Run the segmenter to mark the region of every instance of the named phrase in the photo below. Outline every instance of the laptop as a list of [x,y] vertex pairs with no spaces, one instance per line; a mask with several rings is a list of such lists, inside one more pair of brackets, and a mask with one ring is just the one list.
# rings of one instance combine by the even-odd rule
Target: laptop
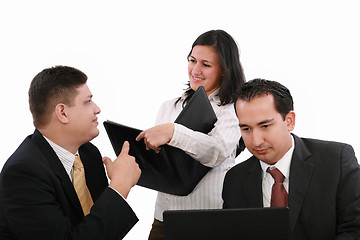
[[177,210],[167,211],[163,212],[165,240],[199,240],[203,239],[230,240],[234,239],[249,240],[289,240],[289,208],[244,208],[242,209],[219,209],[197,210]]

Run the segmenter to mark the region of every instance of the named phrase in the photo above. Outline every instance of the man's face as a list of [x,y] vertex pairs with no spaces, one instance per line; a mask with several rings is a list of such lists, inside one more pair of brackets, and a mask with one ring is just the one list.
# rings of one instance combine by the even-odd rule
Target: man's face
[[260,160],[270,165],[274,164],[283,157],[283,156],[291,147],[292,141],[290,131],[294,130],[295,122],[295,113],[292,111],[287,114],[285,120],[284,120],[279,112],[275,109],[274,98],[272,94],[264,94],[259,96],[258,96],[249,101],[238,99],[236,103],[236,108],[237,116],[239,120],[239,124],[244,142],[248,150],[256,157]]
[[72,106],[68,106],[68,114],[70,129],[71,132],[74,136],[79,142],[84,143],[89,141],[98,136],[99,132],[97,128],[98,125],[97,116],[100,112],[100,108],[92,101],[92,94],[87,85],[88,84],[84,84],[77,88],[77,95]]

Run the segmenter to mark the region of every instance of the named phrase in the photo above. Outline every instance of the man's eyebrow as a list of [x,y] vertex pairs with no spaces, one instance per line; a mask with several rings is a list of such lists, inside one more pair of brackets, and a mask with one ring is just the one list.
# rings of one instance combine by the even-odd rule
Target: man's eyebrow
[[[271,118],[271,119],[264,120],[258,123],[257,125],[261,125],[272,122],[274,119],[275,118]],[[239,124],[240,128],[245,127],[250,127],[246,124],[240,124],[242,123]]]
[[88,94],[85,98],[84,96],[84,101],[92,100],[93,96],[91,93],[89,96]]
[[270,118],[272,119],[268,119],[260,122],[256,125],[262,125],[273,121],[274,119],[275,118]]

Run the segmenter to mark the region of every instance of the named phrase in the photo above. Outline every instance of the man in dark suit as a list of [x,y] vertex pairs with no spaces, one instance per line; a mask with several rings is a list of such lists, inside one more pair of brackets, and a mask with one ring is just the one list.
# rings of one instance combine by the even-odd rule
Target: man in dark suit
[[285,188],[284,202],[289,208],[289,228],[291,239],[317,240],[328,239],[360,239],[360,169],[353,148],[348,144],[301,138],[291,133],[295,125],[295,114],[293,110],[293,101],[289,90],[277,82],[259,79],[255,79],[246,83],[238,93],[235,106],[244,143],[253,156],[229,170],[225,177],[222,196],[224,201],[223,208],[247,208],[270,207],[272,200],[272,187],[274,179],[267,169],[278,169],[285,178],[281,188]]
[[[31,83],[29,91],[29,102],[34,124],[36,129],[32,135],[28,136],[7,161],[2,169],[0,177],[0,239],[41,239],[45,240],[70,239],[122,239],[138,220],[135,214],[125,200],[131,188],[136,184],[141,172],[133,157],[128,155],[129,144],[125,143],[121,152],[117,159],[113,162],[107,157],[102,158],[97,148],[89,142],[99,134],[97,116],[100,112],[99,108],[92,100],[92,95],[86,83],[88,77],[79,70],[64,66],[58,66],[44,70],[35,76]],[[76,155],[79,155],[85,170],[86,185],[82,185],[81,190],[87,189],[90,193],[93,204],[89,213],[82,205],[82,197],[78,197],[76,189],[72,182],[74,177],[73,163]],[[103,163],[110,179],[109,185]]]

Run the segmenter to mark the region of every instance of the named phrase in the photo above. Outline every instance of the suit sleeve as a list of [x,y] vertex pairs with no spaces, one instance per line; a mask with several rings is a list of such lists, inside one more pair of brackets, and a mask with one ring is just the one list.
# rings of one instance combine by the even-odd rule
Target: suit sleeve
[[227,172],[224,179],[223,186],[222,194],[223,204],[222,208],[225,209],[229,208],[228,203],[229,194],[228,191],[228,185],[231,183],[228,183],[230,176],[229,172]]
[[[111,188],[107,188],[104,192],[96,202],[96,203],[92,208],[90,214],[85,217],[84,221],[78,226],[77,225],[77,230],[73,232],[73,236],[77,239],[123,239],[125,236],[137,222],[138,220],[135,214],[131,208],[123,198],[122,196],[121,196]],[[97,230],[89,237],[89,232],[91,233],[93,228]]]
[[223,209],[235,208],[239,208],[241,205],[239,198],[243,197],[242,196],[241,187],[241,176],[242,176],[239,172],[239,166],[235,166],[232,168],[226,173],[223,184],[222,196],[223,202]]
[[344,239],[360,239],[360,171],[358,163],[353,148],[349,145],[344,145],[341,155],[341,176],[340,181],[338,186],[337,203],[337,235],[336,240]]
[[[71,203],[68,200],[65,193],[54,190],[62,188],[55,186],[62,183],[56,179],[51,177],[53,175],[48,168],[35,167],[30,164],[14,164],[8,167],[2,176],[2,194],[4,206],[4,213],[7,217],[7,223],[11,232],[20,240],[31,239],[46,240],[85,239],[89,240],[94,239],[112,239],[117,240],[123,238],[126,234],[138,220],[135,214],[123,198],[110,188],[106,188],[96,201],[89,214],[76,226],[72,225],[72,220],[69,213],[72,209]],[[62,200],[62,204],[58,203]]]

